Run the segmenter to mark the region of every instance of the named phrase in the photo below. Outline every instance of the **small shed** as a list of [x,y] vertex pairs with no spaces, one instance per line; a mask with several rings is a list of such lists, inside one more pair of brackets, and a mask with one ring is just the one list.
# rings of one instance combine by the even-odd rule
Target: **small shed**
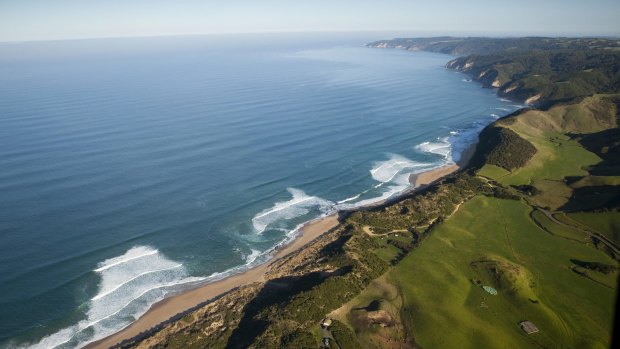
[[531,321],[523,321],[519,323],[519,324],[522,330],[528,334],[532,334],[540,331],[539,330]]
[[498,293],[496,289],[490,286],[482,286],[483,289],[488,293],[492,295],[497,295]]
[[325,328],[327,328],[331,326],[332,324],[332,319],[328,318],[324,318],[321,323],[321,326]]

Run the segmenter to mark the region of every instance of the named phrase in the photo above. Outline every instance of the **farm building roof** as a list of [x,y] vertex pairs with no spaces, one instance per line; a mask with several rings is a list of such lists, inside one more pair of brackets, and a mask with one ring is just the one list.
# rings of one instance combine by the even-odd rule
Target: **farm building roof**
[[522,330],[526,332],[528,334],[539,332],[539,330],[532,322],[528,321],[521,321],[519,325],[521,326]]

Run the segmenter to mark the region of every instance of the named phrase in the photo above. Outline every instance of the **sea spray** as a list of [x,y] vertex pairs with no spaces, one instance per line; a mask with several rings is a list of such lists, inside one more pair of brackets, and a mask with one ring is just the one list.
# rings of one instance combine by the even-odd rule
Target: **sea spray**
[[449,141],[449,137],[442,137],[437,139],[437,141],[433,142],[428,141],[422,143],[415,146],[415,149],[424,153],[436,154],[442,156],[444,159],[449,160],[451,156],[452,150],[452,145]]
[[[159,298],[183,289],[226,277],[268,260],[273,247],[290,242],[304,222],[337,208],[358,207],[388,198],[407,188],[407,175],[443,165],[443,156],[411,151],[414,145],[446,136],[444,131],[459,130],[453,142],[465,144],[466,126],[475,119],[486,125],[495,106],[511,108],[488,91],[460,81],[464,77],[441,68],[450,57],[433,54],[384,51],[345,47],[328,49],[321,43],[312,57],[295,58],[294,54],[282,59],[282,52],[296,52],[301,45],[297,39],[291,48],[248,48],[226,38],[235,52],[199,38],[186,49],[158,50],[156,55],[139,52],[115,60],[105,48],[102,53],[59,69],[47,55],[33,55],[19,63],[2,64],[0,91],[13,97],[0,100],[2,140],[0,160],[8,172],[2,174],[3,194],[0,203],[8,220],[0,239],[5,260],[0,267],[0,292],[3,296],[2,339],[38,343],[43,333],[50,334],[37,346],[49,348],[64,341],[67,348],[89,342],[128,324]],[[287,208],[270,213],[276,202],[287,202],[292,195],[282,191],[289,186],[302,189],[310,196],[326,199],[327,205],[294,204],[292,210],[308,210],[305,214],[285,220]],[[120,268],[163,254],[159,251],[174,251],[175,257],[152,269],[145,269],[104,285],[102,275]],[[433,165],[399,170],[398,164],[382,164],[390,152]],[[149,290],[139,299],[120,299],[119,294],[148,281],[160,288]],[[94,311],[113,298],[120,303],[118,314]],[[131,244],[148,246],[125,255],[115,249]],[[266,225],[259,235],[252,219],[259,212],[266,215],[255,220]],[[85,322],[69,326],[73,314],[81,314]],[[204,277],[185,284],[189,274]],[[97,262],[115,256],[122,258],[102,263]],[[241,246],[243,253],[234,253],[233,246]],[[99,64],[110,68],[103,70],[91,69]],[[452,154],[457,156],[460,145],[455,144]]]
[[276,227],[277,229],[279,223],[309,214],[312,208],[321,212],[325,212],[335,205],[331,202],[314,196],[310,196],[301,190],[293,188],[286,188],[292,197],[290,200],[275,203],[271,208],[266,209],[252,217],[252,224],[256,232],[259,234],[263,233],[267,228]]
[[146,246],[138,246],[130,249],[121,256],[108,259],[102,262],[92,271],[100,277],[98,292],[87,303],[84,319],[73,325],[45,337],[35,344],[31,344],[20,347],[36,348],[71,348],[80,346],[118,331],[145,313],[152,304],[164,298],[172,291],[181,289],[182,286],[202,281],[206,278],[190,277],[182,264],[169,259],[156,249]]
[[392,154],[388,160],[377,162],[370,171],[372,178],[381,183],[400,182],[402,183],[402,179],[398,179],[397,176],[402,175],[405,171],[410,172],[414,169],[432,166],[430,163],[422,163],[414,161],[400,155]]
[[[409,176],[413,173],[424,171],[436,166],[436,164],[423,162],[417,162],[397,154],[390,154],[387,160],[375,162],[374,166],[369,170],[371,177],[379,183],[357,195],[340,201],[338,201],[337,209],[353,209],[383,201],[401,193],[410,187]],[[359,201],[354,201],[361,198],[363,198]]]
[[[167,259],[158,250],[144,246],[134,247],[121,256],[111,258],[99,264],[93,271],[101,276],[99,291],[89,302],[85,320],[46,337],[36,344],[28,346],[34,348],[71,348],[82,345],[115,332],[138,318],[154,303],[164,298],[174,290],[179,290],[188,285],[198,285],[219,280],[266,261],[279,247],[292,241],[300,232],[305,223],[300,223],[293,229],[285,229],[284,222],[306,216],[323,216],[338,209],[347,209],[356,208],[385,200],[401,193],[409,187],[408,175],[438,167],[447,162],[458,161],[462,151],[473,142],[482,128],[492,120],[486,120],[472,123],[467,127],[450,131],[448,136],[439,137],[434,141],[422,142],[414,147],[417,151],[440,156],[443,160],[439,162],[416,162],[401,155],[391,154],[387,160],[377,161],[368,172],[372,178],[379,183],[361,193],[334,203],[316,196],[312,196],[299,189],[287,188],[292,199],[275,202],[273,206],[258,213],[252,219],[252,225],[257,233],[262,233],[268,229],[281,230],[286,232],[286,238],[272,248],[262,252],[252,248],[249,254],[244,255],[245,264],[220,272],[213,273],[207,277],[189,277],[182,264]],[[508,111],[507,107],[494,109]],[[369,193],[372,197],[364,198]],[[494,120],[498,115],[492,114]]]

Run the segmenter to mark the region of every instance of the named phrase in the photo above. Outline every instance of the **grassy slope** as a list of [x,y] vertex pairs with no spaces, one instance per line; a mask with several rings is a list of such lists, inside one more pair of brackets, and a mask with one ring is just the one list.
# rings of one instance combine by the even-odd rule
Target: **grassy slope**
[[[524,167],[519,168],[510,172],[492,165],[485,165],[478,171],[479,175],[494,179],[505,185],[532,185],[538,189],[538,194],[532,198],[532,202],[538,206],[556,209],[561,207],[568,202],[575,188],[600,183],[616,184],[617,178],[590,177],[587,168],[601,161],[600,157],[584,148],[575,140],[571,139],[568,133],[593,133],[610,127],[615,126],[615,111],[604,96],[592,96],[577,104],[557,106],[545,112],[537,110],[531,110],[510,118],[497,122],[501,126],[509,128],[534,145],[537,151]],[[570,187],[566,182],[565,177],[585,177]]]
[[588,236],[576,230],[572,229],[566,229],[556,224],[549,219],[544,213],[539,210],[532,211],[530,216],[535,223],[541,228],[547,232],[553,235],[574,241],[579,242],[593,246],[592,242]]
[[[457,213],[435,229],[420,248],[408,256],[389,273],[390,279],[401,288],[404,295],[403,319],[420,345],[425,348],[478,348],[482,347],[509,348],[533,346],[534,341],[549,347],[605,348],[609,346],[610,336],[615,291],[593,282],[570,271],[570,259],[575,259],[613,264],[613,260],[586,245],[548,235],[529,220],[529,208],[524,202],[503,200],[479,196],[464,204]],[[498,296],[490,296],[469,279],[485,279],[485,274],[471,268],[470,263],[485,258],[490,258],[515,267],[520,271],[512,273],[513,282],[504,280]],[[525,336],[518,326],[518,322],[527,319],[531,320],[542,330],[537,335]],[[539,301],[535,305],[528,298]],[[481,307],[482,301],[489,308]],[[512,292],[510,284],[517,288]]]
[[[251,343],[252,347],[317,347],[321,336],[317,323],[327,313],[339,320],[333,334],[342,348],[510,348],[539,347],[604,348],[609,346],[618,273],[617,269],[606,274],[591,269],[591,261],[618,268],[618,263],[596,248],[590,239],[579,231],[556,224],[533,206],[561,209],[568,203],[578,202],[581,209],[597,202],[619,184],[614,157],[608,156],[618,148],[597,145],[612,138],[606,132],[617,125],[617,107],[600,95],[587,98],[577,104],[557,106],[547,111],[531,110],[499,121],[494,125],[510,129],[518,137],[504,137],[510,145],[497,154],[499,166],[485,165],[476,172],[479,177],[460,174],[403,201],[374,210],[355,212],[345,220],[342,246],[328,249],[311,258],[297,281],[278,279],[274,284],[283,294],[279,296],[268,290],[253,299],[243,313],[246,319],[237,326],[230,338],[220,338],[222,345],[232,348]],[[575,226],[583,225],[619,241],[620,215],[617,211],[557,214],[556,218]],[[542,332],[527,336],[519,329],[518,322],[528,319],[534,322]],[[322,280],[315,278],[316,270],[330,271],[337,267],[350,271]],[[519,157],[523,138],[537,148],[532,157]],[[479,285],[492,285],[500,291],[496,297],[487,294]],[[534,190],[523,189],[522,199],[510,185],[530,185]],[[595,177],[591,169],[604,163],[608,166]],[[185,347],[190,336],[184,332],[177,335],[185,340],[177,347]],[[498,167],[513,164],[515,158],[527,159],[517,166]],[[207,339],[197,338],[196,345],[205,346]],[[589,148],[578,138],[585,135]],[[280,289],[285,281],[289,282],[288,290]],[[389,264],[396,265],[381,277]],[[496,183],[480,177],[495,179]]]
[[489,164],[486,164],[476,173],[480,176],[496,180],[501,178],[506,175],[510,174],[511,173],[507,170],[503,168],[493,165]]
[[[603,159],[582,146],[571,134],[592,134],[618,126],[616,106],[604,96],[599,95],[587,98],[576,104],[556,106],[547,111],[531,110],[497,122],[496,126],[507,127],[536,148],[536,153],[517,169],[498,167],[515,162],[510,157],[521,154],[508,146],[497,166],[487,164],[478,170],[477,175],[495,180],[502,185],[529,185],[535,188],[531,195],[519,201],[479,195],[465,202],[450,218],[434,227],[420,246],[401,260],[386,276],[376,280],[359,295],[332,314],[353,329],[363,348],[419,347],[424,348],[521,348],[526,347],[565,348],[607,348],[610,344],[614,303],[617,291],[618,269],[608,273],[587,269],[588,263],[595,262],[618,268],[618,263],[597,248],[586,234],[555,223],[531,205],[558,210],[573,200],[576,191],[603,185],[618,185],[616,176],[593,176],[587,171]],[[427,212],[430,207],[410,205],[406,201],[375,214],[367,213],[352,217],[354,221],[387,231],[412,225],[416,212]],[[615,238],[620,217],[618,212],[571,214],[571,218],[596,230]],[[394,324],[384,328],[368,322],[369,312],[360,309],[374,302],[380,301],[379,309],[390,314]],[[534,322],[541,330],[538,334],[526,335],[517,324],[526,319]],[[394,256],[394,251],[386,247],[374,251],[386,261]],[[490,296],[480,285],[491,285],[499,290],[498,296]],[[408,213],[399,216],[393,213],[406,206]],[[597,201],[600,195],[593,195],[590,201]]]
[[568,217],[606,236],[616,242],[620,244],[620,214],[616,212],[602,212],[598,213],[590,212],[577,212],[568,214]]
[[[590,176],[587,169],[602,159],[568,136],[568,132],[592,133],[614,126],[614,109],[608,109],[599,95],[585,100],[579,104],[555,107],[547,112],[533,110],[497,123],[511,129],[536,147],[537,153],[522,167],[513,171],[487,164],[477,171],[478,175],[496,180],[503,185],[533,185],[537,191],[525,201],[510,201],[480,195],[462,205],[455,215],[436,227],[418,248],[408,255],[388,273],[388,277],[368,288],[339,311],[338,317],[354,329],[365,348],[389,348],[379,339],[390,336],[390,331],[359,322],[360,313],[351,309],[362,307],[377,299],[381,300],[381,308],[389,312],[396,320],[395,328],[406,327],[417,345],[423,348],[506,347],[562,347],[603,348],[609,346],[618,272],[606,274],[578,267],[574,261],[599,262],[618,267],[618,263],[597,249],[586,234],[554,223],[529,205],[558,209],[570,200],[574,189],[603,184],[617,185],[617,177]],[[620,222],[618,212],[570,214],[577,220],[602,233],[614,235]],[[542,330],[538,334],[526,336],[517,324],[526,319],[533,321]],[[494,297],[484,291],[471,280],[498,287],[500,294]],[[382,293],[391,283],[399,289],[399,296]],[[393,221],[383,213],[370,222],[381,226],[383,220]],[[571,183],[566,177],[578,178]],[[402,335],[393,338],[403,341]]]

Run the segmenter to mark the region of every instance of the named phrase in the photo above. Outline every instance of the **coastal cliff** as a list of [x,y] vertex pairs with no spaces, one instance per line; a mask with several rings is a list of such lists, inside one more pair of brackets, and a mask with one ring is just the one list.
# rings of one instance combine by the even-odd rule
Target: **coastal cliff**
[[550,106],[559,102],[570,102],[596,93],[607,92],[618,92],[620,88],[620,76],[617,72],[620,68],[620,53],[610,53],[603,50],[586,55],[579,51],[547,52],[533,54],[529,53],[511,53],[482,56],[477,55],[456,58],[446,64],[447,68],[465,73],[471,76],[473,80],[481,83],[484,87],[497,89],[498,96],[519,101],[531,106]]
[[426,51],[450,54],[459,57],[447,63],[447,68],[469,74],[473,80],[488,88],[496,88],[499,96],[522,102],[537,107],[547,107],[559,102],[570,102],[596,93],[620,91],[620,40],[614,39],[582,38],[526,38],[512,39],[439,37],[383,40],[367,44],[372,48],[393,48],[414,51]]
[[[447,63],[447,68],[466,73],[486,87],[498,89],[498,95],[526,101],[534,107],[545,105],[545,109],[522,109],[491,124],[481,132],[476,150],[467,167],[426,187],[379,206],[339,214],[339,225],[298,251],[271,262],[264,281],[243,286],[118,345],[127,348],[318,348],[334,342],[340,348],[383,348],[576,347],[610,347],[620,256],[618,229],[620,225],[620,143],[619,139],[620,99],[618,92],[618,54],[587,45],[617,45],[617,40],[575,40],[574,47],[589,51],[584,57],[573,51],[552,51],[569,39],[557,39],[546,52],[505,53],[513,45],[543,45],[544,40],[526,38],[521,44],[518,39],[492,40],[496,45],[470,39],[436,38],[421,42],[404,39],[371,43],[370,47],[422,50],[455,54],[475,52],[493,54],[459,57]],[[526,320],[536,324],[539,334],[525,334],[518,324]],[[547,60],[545,73],[532,68]],[[320,325],[329,317],[331,326]]]

